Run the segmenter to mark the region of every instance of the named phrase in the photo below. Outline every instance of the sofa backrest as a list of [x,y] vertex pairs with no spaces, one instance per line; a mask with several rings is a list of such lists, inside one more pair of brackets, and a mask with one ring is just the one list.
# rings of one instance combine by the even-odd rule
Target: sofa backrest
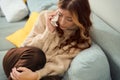
[[94,12],[100,17],[113,28],[117,31],[120,32],[120,0],[90,0],[91,7],[93,11]]
[[119,60],[120,54],[120,4],[119,6],[120,0],[89,0],[92,11],[92,14],[91,19],[93,23],[93,27],[91,31],[91,34],[94,41],[99,44],[106,54],[106,55],[108,58],[108,60],[110,64],[111,72],[111,76],[113,80],[120,80],[120,58]]

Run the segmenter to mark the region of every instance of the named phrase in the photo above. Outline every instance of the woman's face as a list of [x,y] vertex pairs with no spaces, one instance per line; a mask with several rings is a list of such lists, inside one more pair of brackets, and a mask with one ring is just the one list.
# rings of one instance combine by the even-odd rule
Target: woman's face
[[63,30],[70,29],[74,29],[75,27],[75,25],[72,19],[72,16],[68,10],[64,10],[59,8],[58,10],[59,14],[59,18],[58,22],[61,29]]

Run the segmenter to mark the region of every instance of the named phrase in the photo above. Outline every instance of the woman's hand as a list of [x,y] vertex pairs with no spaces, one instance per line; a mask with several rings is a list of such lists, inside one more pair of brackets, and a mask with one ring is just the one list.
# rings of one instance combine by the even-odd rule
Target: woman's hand
[[25,67],[18,67],[20,68],[15,69],[17,68],[13,68],[11,73],[10,74],[11,78],[14,80],[37,80],[38,76],[39,75],[35,72],[33,72],[29,69]]
[[54,32],[55,28],[56,27],[51,24],[51,19],[53,19],[56,14],[57,16],[57,11],[53,11],[55,12],[52,12],[48,14],[47,15],[46,20],[46,24],[50,31],[53,32]]

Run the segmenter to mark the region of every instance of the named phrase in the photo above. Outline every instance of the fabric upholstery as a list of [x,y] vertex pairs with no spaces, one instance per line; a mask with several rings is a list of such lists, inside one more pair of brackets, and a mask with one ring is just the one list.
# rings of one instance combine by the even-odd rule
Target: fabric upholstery
[[2,65],[4,55],[5,55],[7,51],[0,51],[0,80],[7,80],[6,76],[3,69],[3,63]]
[[120,60],[119,58],[120,56],[120,33],[115,30],[105,23],[105,22],[95,15],[92,15],[93,27],[91,33],[93,40],[99,44],[102,48],[106,54],[108,58],[110,64],[111,72],[112,75],[115,80],[119,80],[120,78],[120,62],[119,64]]
[[38,12],[39,12],[43,10],[53,9],[51,10],[56,9],[57,9],[57,4],[58,0],[27,0],[28,7],[30,11],[31,12],[35,12],[33,11]]
[[112,26],[109,27],[111,27],[117,31],[120,32],[120,5],[119,7],[120,0],[98,0],[100,1],[96,0],[89,0],[91,7],[94,13],[95,13],[101,18],[108,24]]
[[111,76],[113,80],[120,80],[120,57],[119,59],[120,55],[120,4],[119,6],[120,0],[98,0],[100,1],[96,0],[88,0],[90,1],[90,5],[92,10],[95,15],[92,15],[93,28],[91,33],[94,40],[95,41],[101,46],[105,53],[108,58],[108,59],[110,66]]
[[13,47],[15,47],[12,43],[7,40],[6,39],[7,36],[13,33],[24,26],[26,22],[26,19],[18,22],[12,23],[8,23],[5,18],[6,17],[0,17],[0,51],[7,50]]
[[26,17],[28,14],[28,9],[26,5],[23,0],[11,0],[13,1],[7,0],[1,0],[1,1],[0,5],[3,12],[8,22],[14,22],[19,21]]
[[70,67],[67,72],[65,78],[64,76],[64,80],[111,80],[110,75],[109,64],[105,55],[101,48],[97,45],[95,44],[94,43],[91,47],[85,50],[84,50],[77,55],[73,60],[70,66]]

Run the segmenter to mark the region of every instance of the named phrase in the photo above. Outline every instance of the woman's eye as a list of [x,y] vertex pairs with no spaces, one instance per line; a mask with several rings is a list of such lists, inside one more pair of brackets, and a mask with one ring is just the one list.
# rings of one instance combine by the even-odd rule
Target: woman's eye
[[67,21],[72,22],[74,20],[70,19],[67,19]]

